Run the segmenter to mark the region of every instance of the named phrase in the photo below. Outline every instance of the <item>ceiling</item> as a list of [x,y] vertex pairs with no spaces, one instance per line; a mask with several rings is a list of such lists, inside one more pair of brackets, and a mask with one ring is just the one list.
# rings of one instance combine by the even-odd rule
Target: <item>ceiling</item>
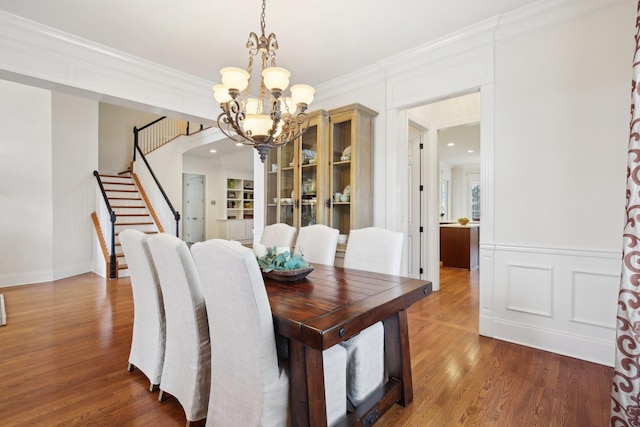
[[461,125],[439,130],[438,137],[438,148],[439,158],[441,162],[445,162],[452,166],[480,166],[480,123],[473,123],[475,124]]
[[[282,0],[268,0],[266,7],[266,33],[275,32],[280,48],[277,55],[278,65],[289,69],[292,73],[291,84],[304,83],[316,86],[398,54],[449,35],[471,25],[533,3],[538,0],[398,0],[393,2],[377,0],[324,0],[320,2]],[[261,0],[189,0],[183,1],[151,0],[111,0],[107,1],[85,0],[0,0],[0,9],[83,38],[217,83],[220,77],[219,70],[225,66],[246,67],[249,60],[245,45],[250,32],[260,33]]]
[[[318,85],[402,52],[445,36],[476,23],[535,2],[537,0],[398,0],[393,2],[377,0],[324,0],[320,2],[281,0],[268,0],[266,7],[266,33],[275,32],[279,41],[278,65],[290,69],[292,76],[291,82]],[[173,0],[107,0],[0,0],[0,9],[136,56],[213,81],[219,82],[219,70],[225,66],[246,67],[248,60],[245,44],[250,32],[260,33],[261,0]]]

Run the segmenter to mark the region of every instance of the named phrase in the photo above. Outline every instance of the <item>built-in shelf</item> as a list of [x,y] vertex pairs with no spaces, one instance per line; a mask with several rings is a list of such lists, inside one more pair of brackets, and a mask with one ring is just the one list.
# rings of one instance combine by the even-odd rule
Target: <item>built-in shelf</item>
[[253,180],[229,178],[227,179],[226,194],[226,219],[253,219],[254,211],[254,184]]

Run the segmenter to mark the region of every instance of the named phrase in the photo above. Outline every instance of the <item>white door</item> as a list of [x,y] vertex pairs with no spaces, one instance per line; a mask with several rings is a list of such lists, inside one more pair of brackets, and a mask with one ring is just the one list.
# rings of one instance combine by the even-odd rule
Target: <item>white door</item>
[[409,124],[408,135],[409,140],[408,155],[408,204],[408,258],[408,276],[414,278],[421,278],[424,271],[422,244],[422,239],[424,228],[422,222],[422,213],[421,209],[423,201],[424,187],[422,180],[422,175],[423,130],[413,124]]
[[204,176],[200,175],[184,175],[184,221],[184,231],[183,235],[186,242],[199,242],[204,240]]

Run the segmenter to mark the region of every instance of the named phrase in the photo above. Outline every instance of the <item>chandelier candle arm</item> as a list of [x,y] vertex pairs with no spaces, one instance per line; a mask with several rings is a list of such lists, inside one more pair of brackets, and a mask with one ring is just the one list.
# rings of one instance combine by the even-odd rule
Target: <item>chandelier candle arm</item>
[[[226,67],[221,70],[221,83],[213,86],[214,96],[223,111],[216,119],[220,130],[233,141],[253,146],[258,151],[263,164],[270,149],[282,146],[301,136],[309,128],[309,119],[305,112],[314,97],[315,89],[309,85],[299,84],[290,87],[290,96],[285,95],[291,74],[287,69],[277,66],[275,58],[279,46],[274,32],[265,37],[265,18],[266,0],[262,0],[261,35],[251,32],[246,44],[249,54],[249,63],[246,70],[235,67]],[[260,54],[262,70],[257,89],[251,89],[254,57]]]

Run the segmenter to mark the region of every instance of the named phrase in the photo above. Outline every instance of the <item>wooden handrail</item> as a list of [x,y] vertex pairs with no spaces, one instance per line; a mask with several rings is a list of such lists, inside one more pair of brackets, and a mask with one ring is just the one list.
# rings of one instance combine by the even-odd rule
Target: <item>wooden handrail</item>
[[133,178],[140,193],[160,233],[164,233],[164,229],[156,214],[154,209],[143,188],[136,174],[132,172],[132,178]]
[[100,189],[107,208],[110,216],[111,228],[111,250],[109,264],[109,278],[117,278],[117,258],[115,252],[115,223],[117,218],[116,214],[111,207],[109,200],[98,172],[94,170],[93,175],[95,176]]

